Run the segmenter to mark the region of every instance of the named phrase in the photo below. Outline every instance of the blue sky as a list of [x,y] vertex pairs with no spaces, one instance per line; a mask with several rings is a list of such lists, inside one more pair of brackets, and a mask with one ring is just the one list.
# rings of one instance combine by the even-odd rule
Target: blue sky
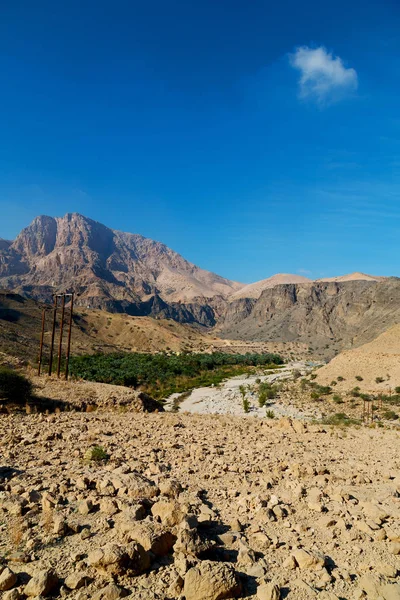
[[198,265],[234,279],[248,283],[279,272],[300,272],[315,278],[359,270],[375,274],[398,275],[400,200],[400,5],[394,0],[337,0],[334,5],[319,1],[202,0],[88,1],[2,0],[0,24],[0,237],[12,238],[38,214],[62,215],[75,210],[117,229],[134,232],[162,241]]

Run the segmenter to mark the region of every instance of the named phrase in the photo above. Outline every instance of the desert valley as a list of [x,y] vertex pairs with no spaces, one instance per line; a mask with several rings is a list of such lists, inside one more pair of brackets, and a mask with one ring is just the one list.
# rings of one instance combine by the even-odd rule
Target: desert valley
[[[400,598],[400,293],[400,278],[357,274],[314,280],[299,275],[279,274],[251,284],[242,284],[201,269],[161,243],[134,234],[118,232],[76,213],[59,218],[39,216],[12,241],[0,240],[0,597],[6,600],[53,598],[111,600],[126,597],[142,600],[221,600],[225,598],[352,600],[395,600]],[[64,381],[64,354],[60,363],[61,377],[48,374],[53,294],[75,293],[69,381]],[[36,374],[43,313],[45,317],[42,373]],[[59,308],[55,331],[56,351],[61,333]]]

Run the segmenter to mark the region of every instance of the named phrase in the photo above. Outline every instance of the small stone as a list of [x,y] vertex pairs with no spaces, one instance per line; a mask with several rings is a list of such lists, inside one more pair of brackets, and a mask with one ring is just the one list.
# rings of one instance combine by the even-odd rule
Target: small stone
[[380,592],[381,597],[385,600],[400,600],[400,583],[395,583],[397,584],[387,584],[380,586],[379,592]]
[[85,540],[91,537],[91,532],[89,528],[90,527],[83,527],[82,531],[81,529],[80,538],[83,540]]
[[300,549],[293,553],[293,557],[300,569],[314,569],[323,568],[325,564],[325,557],[316,553],[309,553],[304,550]]
[[163,496],[166,496],[172,498],[177,498],[182,491],[182,486],[177,480],[173,479],[170,479],[160,482],[159,486],[160,492]]
[[7,591],[3,594],[2,599],[3,600],[21,600],[22,598],[22,596],[19,590],[15,588],[14,589]]
[[84,586],[89,585],[90,579],[85,572],[72,572],[65,580],[65,585],[70,589],[79,589]]
[[388,563],[378,563],[375,568],[375,571],[381,575],[391,578],[395,578],[397,574],[397,568],[393,566]]
[[53,533],[56,535],[60,536],[64,536],[67,531],[67,524],[63,516],[59,515],[58,515],[54,517]]
[[265,583],[267,584],[260,585],[257,589],[257,600],[280,600],[281,596],[280,589],[278,585],[271,583]]
[[159,517],[162,523],[167,526],[172,527],[180,523],[183,517],[183,514],[179,504],[173,500],[170,501],[160,500],[154,504],[151,509],[153,516]]
[[230,523],[230,528],[232,532],[241,532],[243,528],[243,527],[239,520],[237,519],[233,519]]
[[117,600],[124,597],[128,595],[128,592],[114,583],[111,583],[97,592],[93,596],[93,600]]
[[93,504],[91,500],[90,499],[86,499],[79,502],[77,508],[78,513],[84,516],[87,516],[93,509]]
[[16,584],[17,580],[17,575],[7,567],[1,572],[0,577],[0,591],[5,591],[9,590]]
[[126,534],[128,538],[137,542],[147,551],[150,551],[157,556],[164,556],[170,552],[177,538],[171,532],[164,529],[160,524],[153,522],[139,522],[134,524]]
[[389,552],[394,555],[400,555],[400,543],[398,542],[394,542],[390,544],[389,545]]

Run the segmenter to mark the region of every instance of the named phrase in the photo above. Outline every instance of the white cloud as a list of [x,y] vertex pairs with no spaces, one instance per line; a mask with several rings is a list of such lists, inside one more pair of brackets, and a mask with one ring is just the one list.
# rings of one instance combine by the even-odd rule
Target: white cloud
[[295,52],[289,55],[289,60],[292,67],[300,71],[299,90],[299,94],[301,98],[315,100],[318,104],[323,105],[330,104],[339,100],[346,96],[350,95],[357,89],[358,83],[357,72],[352,68],[346,68],[343,63],[341,57],[335,57],[322,46],[314,49],[306,46],[302,46],[297,48]]

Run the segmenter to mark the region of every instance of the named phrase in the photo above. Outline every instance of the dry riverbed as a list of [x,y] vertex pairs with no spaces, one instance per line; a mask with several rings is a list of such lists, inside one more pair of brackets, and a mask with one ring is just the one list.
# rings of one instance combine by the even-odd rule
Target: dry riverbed
[[[322,416],[317,408],[310,406],[300,409],[281,399],[269,400],[263,408],[258,405],[257,382],[268,382],[272,384],[282,383],[291,380],[295,371],[305,375],[311,371],[312,367],[304,361],[291,363],[268,375],[243,375],[227,379],[218,386],[198,388],[186,394],[174,394],[170,396],[164,406],[165,410],[191,413],[196,414],[226,414],[236,416],[245,416],[266,417],[267,411],[277,417],[288,417],[305,420],[318,419]],[[243,387],[246,391],[244,397],[249,401],[249,411],[245,412],[243,404]]]

